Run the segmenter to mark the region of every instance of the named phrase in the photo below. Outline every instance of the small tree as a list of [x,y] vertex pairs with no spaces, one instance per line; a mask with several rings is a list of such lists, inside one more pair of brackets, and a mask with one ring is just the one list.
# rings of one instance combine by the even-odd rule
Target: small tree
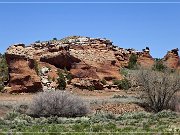
[[8,66],[4,53],[3,56],[1,53],[0,60],[0,84],[2,84],[1,88],[2,87],[4,86],[4,82],[8,80],[9,79]]
[[53,38],[53,40],[57,41],[57,38]]
[[156,59],[155,63],[152,68],[153,70],[158,71],[164,72],[167,68],[163,63],[161,60],[157,59]]
[[130,59],[129,57],[128,67],[126,68],[131,69],[137,69],[137,58],[138,58],[136,54],[131,54]]
[[66,82],[65,78],[63,74],[59,69],[58,71],[58,78],[57,79],[58,83],[58,87],[56,88],[63,90],[66,88]]
[[179,91],[180,91],[180,76],[176,74],[168,73],[164,73],[155,71],[147,70],[142,70],[138,75],[139,86],[140,85],[142,86],[143,94],[142,96],[144,100],[147,104],[154,112],[158,112],[163,110],[164,109],[170,109],[169,106],[171,100],[175,94]]
[[36,41],[34,42],[36,43],[40,43],[42,41],[38,40]]

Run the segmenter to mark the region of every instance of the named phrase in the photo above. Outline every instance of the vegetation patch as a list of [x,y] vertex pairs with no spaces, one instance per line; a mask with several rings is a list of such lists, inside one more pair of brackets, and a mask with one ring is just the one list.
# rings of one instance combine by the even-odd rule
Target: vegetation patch
[[131,56],[130,56],[127,68],[130,69],[138,69],[137,58],[139,57],[135,54],[131,54]]
[[[163,134],[179,134],[180,130],[178,126],[180,119],[179,115],[170,111],[164,111],[157,114],[148,113],[144,112],[129,113],[125,113],[121,115],[115,115],[106,113],[94,114],[90,116],[72,118],[58,117],[57,116],[34,118],[27,115],[18,113],[16,112],[12,112],[5,117],[0,119],[0,126],[1,132],[11,133],[18,132],[39,132],[43,134],[49,134],[53,132],[54,134],[59,133],[67,132],[69,134],[93,134],[98,134],[101,132],[108,135],[113,133],[120,134],[125,134],[123,133],[129,134],[129,133],[150,134],[153,132],[156,134],[160,133]],[[173,115],[174,119],[171,119]]]
[[57,79],[58,83],[58,87],[57,88],[61,90],[64,90],[66,87],[66,80],[64,75],[59,69],[58,71],[58,78]]
[[88,113],[89,109],[88,110],[88,105],[84,103],[84,101],[79,97],[73,95],[67,92],[63,91],[54,91],[50,92],[43,92],[36,95],[31,104],[27,113],[31,116],[38,117],[43,116],[47,117],[52,116],[71,117],[84,116]]
[[172,109],[171,101],[176,94],[176,93],[180,91],[180,77],[178,74],[166,73],[159,72],[155,71],[147,70],[143,70],[138,74],[137,78],[141,87],[142,93],[142,97],[144,100],[147,106],[155,112],[159,112],[165,109]]
[[113,80],[114,85],[117,85],[119,89],[127,90],[131,87],[131,83],[129,81],[129,79],[128,81],[125,77],[125,79],[119,80]]

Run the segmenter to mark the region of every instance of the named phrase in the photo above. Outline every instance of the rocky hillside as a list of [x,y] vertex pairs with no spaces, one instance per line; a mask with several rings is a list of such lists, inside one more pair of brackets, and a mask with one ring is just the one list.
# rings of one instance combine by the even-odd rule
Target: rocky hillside
[[[132,54],[136,54],[138,57],[138,63],[142,66],[146,67],[150,67],[154,64],[154,60],[150,54],[150,51],[148,47],[141,52],[137,51],[133,49],[124,49],[114,45],[110,40],[98,38],[83,37],[77,36],[72,36],[74,37],[69,37],[59,40],[56,39],[48,41],[42,42],[38,42],[31,44],[27,46],[23,44],[17,44],[10,46],[7,50],[5,54],[9,69],[9,80],[8,84],[11,88],[10,92],[29,92],[44,91],[50,89],[55,89],[57,86],[56,82],[57,74],[57,69],[67,70],[67,72],[72,75],[71,85],[72,84],[78,87],[90,86],[93,85],[97,89],[103,89],[104,87],[100,80],[105,80],[110,82],[114,79],[122,79],[122,77],[119,73],[119,67],[126,67],[128,64],[129,58]],[[176,69],[179,65],[179,58],[178,54],[173,52],[168,52],[164,59],[168,66]]]
[[176,68],[180,69],[180,59],[178,53],[179,49],[177,48],[175,49],[174,49],[170,51],[168,51],[168,52],[164,57],[163,59],[165,64],[167,65],[165,66],[172,68]]

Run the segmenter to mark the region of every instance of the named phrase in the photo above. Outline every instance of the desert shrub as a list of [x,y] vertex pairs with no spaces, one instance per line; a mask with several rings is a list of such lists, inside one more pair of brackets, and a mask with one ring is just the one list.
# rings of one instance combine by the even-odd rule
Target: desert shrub
[[161,60],[157,59],[155,62],[154,66],[153,64],[152,70],[157,71],[159,71],[164,72],[167,68],[163,63]]
[[12,112],[7,113],[6,118],[5,116],[5,120],[13,120],[17,117],[20,116],[20,113],[14,111]]
[[57,41],[57,38],[53,38],[53,40]]
[[36,95],[38,96],[35,96],[29,108],[28,113],[29,114],[33,116],[48,116],[46,117],[53,116],[70,117],[83,116],[87,114],[88,112],[88,107],[84,102],[82,99],[67,92],[63,91],[55,91],[53,92],[43,92]]
[[159,112],[154,115],[154,117],[163,118],[176,117],[178,115],[174,112],[169,110],[164,110],[160,112]]
[[107,83],[105,79],[102,79],[101,82],[103,85],[106,85]]
[[42,41],[38,40],[36,41],[34,42],[36,43],[40,43]]
[[95,89],[95,87],[93,86],[87,86],[87,89],[90,91],[94,91]]
[[126,120],[135,119],[148,118],[150,117],[150,114],[146,112],[129,112],[125,113],[121,115],[118,117],[117,116],[117,120]]
[[120,80],[113,80],[113,84],[116,85],[117,85],[122,81]]
[[[7,81],[9,77],[8,69],[8,65],[4,54],[3,56],[1,53],[0,58],[0,84],[2,84],[3,85],[5,80],[6,81]],[[0,89],[2,89],[2,85],[1,88]]]
[[57,79],[58,83],[58,87],[57,88],[61,90],[64,90],[66,87],[66,82],[65,78],[63,74],[59,69],[58,72],[58,78]]
[[131,54],[130,59],[129,57],[128,67],[126,68],[131,69],[137,69],[138,65],[137,64],[137,58],[138,58],[136,54]]
[[90,121],[94,123],[107,122],[112,121],[110,120],[115,120],[116,118],[117,117],[113,114],[111,113],[107,113],[103,112],[101,113],[97,113],[91,116]]
[[122,95],[115,95],[111,98],[128,98],[128,96]]
[[66,77],[68,81],[70,81],[74,78],[73,77],[71,73],[67,73]]
[[47,67],[50,72],[51,68],[50,65],[49,67],[48,65]]
[[147,70],[142,70],[138,75],[139,86],[140,84],[143,92],[142,97],[149,108],[151,108],[154,112],[158,112],[163,110],[164,109],[169,109],[169,106],[170,102],[175,94],[179,91],[180,91],[180,76],[176,74],[168,73],[167,72],[165,73],[155,71]]
[[39,74],[39,66],[37,61],[34,61],[34,67],[35,71],[37,74],[38,76]]
[[3,85],[0,84],[0,91],[1,93],[4,89]]
[[120,74],[124,76],[125,78],[128,74],[128,69],[126,68],[121,68],[120,70]]
[[113,80],[113,83],[118,86],[119,90],[120,89],[128,90],[131,86],[131,83],[129,81],[129,79],[128,81],[125,77],[125,79],[119,80]]
[[25,114],[28,108],[29,104],[28,102],[23,100],[24,101],[20,101],[15,104],[17,105],[13,105],[13,111],[16,112],[23,114]]

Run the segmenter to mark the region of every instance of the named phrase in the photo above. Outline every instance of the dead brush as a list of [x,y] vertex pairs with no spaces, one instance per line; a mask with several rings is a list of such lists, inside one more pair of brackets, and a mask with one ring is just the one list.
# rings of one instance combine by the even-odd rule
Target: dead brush
[[32,102],[29,107],[28,112],[28,114],[35,117],[39,117],[44,116],[44,117],[55,116],[66,117],[70,117],[85,116],[89,111],[89,105],[83,100],[79,97],[65,91],[54,91],[50,92],[42,92],[37,94],[37,96],[35,96]]

